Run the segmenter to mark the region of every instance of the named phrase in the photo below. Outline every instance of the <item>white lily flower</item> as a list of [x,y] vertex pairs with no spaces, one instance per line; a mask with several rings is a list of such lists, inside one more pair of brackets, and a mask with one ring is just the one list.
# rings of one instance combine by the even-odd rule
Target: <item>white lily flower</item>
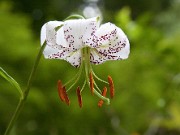
[[[47,45],[44,51],[44,54],[45,58],[54,59],[63,59],[67,61],[73,65],[73,66],[78,67],[80,66],[82,57],[83,57],[81,53],[82,48],[87,47],[91,48],[90,49],[90,62],[94,64],[100,64],[108,60],[119,60],[128,58],[128,57],[130,50],[129,40],[122,30],[118,27],[111,23],[107,23],[100,26],[99,20],[101,20],[97,17],[94,18],[87,19],[83,19],[69,20],[63,22],[59,21],[50,21],[43,25],[41,32],[41,44],[43,44],[45,40],[47,43]],[[57,26],[61,26],[57,31],[56,30]]]
[[[119,60],[128,58],[130,50],[130,46],[128,38],[125,34],[120,28],[115,25],[111,23],[106,23],[100,26],[99,17],[95,17],[88,19],[79,19],[67,20],[63,22],[61,21],[52,21],[48,22],[42,26],[41,33],[41,46],[46,40],[46,46],[44,50],[44,54],[45,58],[52,59],[62,59],[67,61],[75,67],[81,66],[83,69],[83,61],[85,66],[84,66],[86,74],[86,80],[85,85],[87,83],[91,88],[91,90],[95,90],[95,93],[97,95],[103,100],[109,102],[109,100],[103,96],[101,92],[98,87],[96,89],[89,84],[95,81],[92,78],[88,79],[88,74],[92,74],[99,80],[106,83],[106,82],[97,77],[92,70],[90,63],[96,64],[100,64],[106,61],[111,60]],[[77,73],[79,74],[74,79],[79,80],[81,73]],[[61,85],[61,92],[63,88]],[[81,96],[79,92],[78,97]],[[84,84],[83,86],[84,89]]]

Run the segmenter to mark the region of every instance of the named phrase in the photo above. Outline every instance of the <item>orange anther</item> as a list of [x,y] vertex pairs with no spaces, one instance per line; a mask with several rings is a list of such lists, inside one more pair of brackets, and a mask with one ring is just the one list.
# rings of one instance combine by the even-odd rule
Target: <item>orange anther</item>
[[103,100],[99,100],[98,105],[98,107],[102,107],[102,106],[104,102]]
[[94,95],[94,82],[92,72],[90,72],[90,84],[91,94]]
[[110,89],[110,97],[113,98],[114,96],[114,84],[112,79],[111,76],[108,76],[108,80]]
[[63,90],[63,86],[61,80],[58,80],[58,94],[62,102],[63,101],[64,103],[65,100]]
[[66,88],[64,86],[63,89],[63,94],[65,101],[67,105],[70,105],[70,101],[66,92]]
[[[105,86],[102,92],[102,96],[106,97],[107,89]],[[98,105],[99,107],[103,107],[102,106],[104,102],[102,99],[100,100],[99,100]]]
[[78,99],[78,102],[81,109],[82,106],[82,98],[81,94],[80,87],[78,86],[76,91]]

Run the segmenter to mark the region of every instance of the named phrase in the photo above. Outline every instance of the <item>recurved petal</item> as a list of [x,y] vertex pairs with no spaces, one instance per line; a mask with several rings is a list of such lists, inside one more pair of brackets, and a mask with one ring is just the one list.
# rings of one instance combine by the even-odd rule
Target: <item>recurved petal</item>
[[70,48],[77,49],[81,48],[86,45],[84,42],[85,40],[84,39],[90,38],[96,30],[99,25],[99,21],[98,23],[97,18],[92,18],[90,19],[84,19],[72,20],[68,20],[64,22],[64,27],[63,25],[64,32],[64,36],[66,41],[67,41],[69,49]]
[[111,40],[106,41],[105,40],[103,44],[101,41],[102,44],[96,48],[94,48],[91,54],[92,55],[91,60],[92,63],[96,64],[100,64],[108,60],[117,60],[124,59],[128,58],[128,57],[130,50],[130,46],[129,41],[127,37],[121,29],[116,26],[112,24],[115,29],[113,30],[115,30],[112,38],[109,39]]
[[56,35],[56,42],[58,46],[71,49],[72,51],[73,49],[72,50],[68,45],[68,44],[65,39],[64,30],[63,26],[57,30]]
[[46,46],[43,53],[44,53],[45,58],[58,58],[59,56],[55,55],[61,53],[63,51],[64,47],[62,45],[58,45],[56,42],[56,32],[58,27],[60,31],[60,29],[62,29],[63,22],[59,21],[50,21],[48,22],[42,26],[41,31],[41,46],[46,40]]
[[41,31],[41,46],[44,42],[45,41],[46,41],[48,45],[52,45],[52,46],[56,45],[56,30],[55,30],[58,26],[62,26],[63,24],[63,22],[59,21],[50,21],[48,22],[42,26]]
[[[52,21],[50,22],[49,22],[44,25],[43,26],[41,32],[41,44],[43,44],[45,40],[46,42],[46,46],[43,53],[45,57],[45,58],[50,59],[62,59],[67,61],[72,65],[76,67],[79,67],[81,60],[81,55],[80,50],[74,50],[66,46],[66,42],[64,38],[63,23],[61,22],[56,21]],[[58,27],[61,26],[63,27]]]

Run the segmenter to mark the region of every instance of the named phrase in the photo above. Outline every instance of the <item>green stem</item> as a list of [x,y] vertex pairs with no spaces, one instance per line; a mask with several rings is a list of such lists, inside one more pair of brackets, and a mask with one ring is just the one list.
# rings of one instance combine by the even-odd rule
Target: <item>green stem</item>
[[35,73],[37,69],[37,67],[39,63],[42,53],[46,45],[46,42],[44,42],[44,43],[41,47],[39,52],[36,58],[36,60],[33,67],[30,75],[28,81],[27,86],[23,93],[23,95],[20,99],[15,111],[12,117],[6,130],[4,134],[4,135],[8,135],[10,132],[12,128],[20,113],[23,107],[28,95],[30,88],[32,84],[32,81],[34,77]]

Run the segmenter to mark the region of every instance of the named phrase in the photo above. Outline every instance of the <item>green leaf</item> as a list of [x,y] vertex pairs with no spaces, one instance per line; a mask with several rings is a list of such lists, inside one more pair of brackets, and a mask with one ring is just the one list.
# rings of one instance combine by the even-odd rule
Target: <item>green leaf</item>
[[17,89],[20,94],[21,97],[23,97],[23,95],[22,90],[17,82],[4,70],[0,67],[0,76],[1,76],[9,82]]

